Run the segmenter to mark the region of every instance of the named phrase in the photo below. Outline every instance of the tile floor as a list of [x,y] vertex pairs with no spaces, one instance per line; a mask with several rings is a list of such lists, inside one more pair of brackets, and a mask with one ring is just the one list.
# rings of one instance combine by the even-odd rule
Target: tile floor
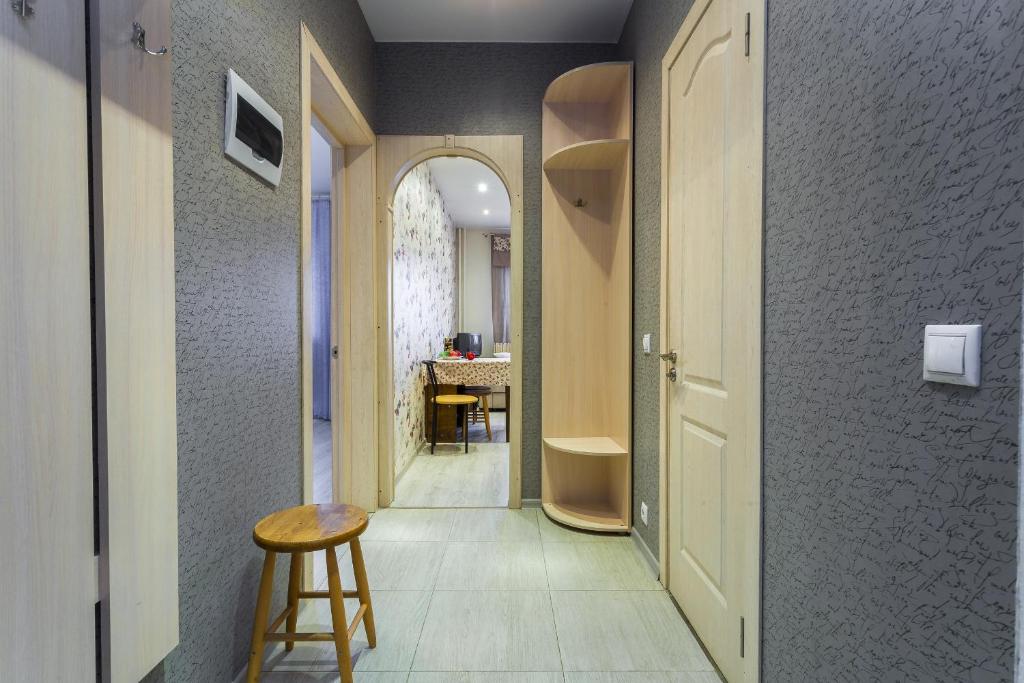
[[397,484],[392,506],[400,508],[461,508],[508,507],[508,482],[509,452],[508,443],[470,443],[468,455],[461,444],[438,444],[433,455],[429,454],[429,444],[425,453],[415,456]]
[[[683,619],[629,538],[580,533],[554,524],[537,509],[390,509],[374,514],[362,540],[378,629],[378,646],[370,651],[361,626],[353,643],[355,680],[360,683],[672,683],[716,683],[720,680]],[[288,654],[280,643],[268,649],[263,680],[272,683],[318,683],[339,680],[331,643],[300,643]],[[329,630],[331,621],[326,600],[306,601],[299,620],[300,630]],[[354,585],[347,547],[339,550],[343,586]],[[346,600],[349,619],[356,609],[356,600]]]

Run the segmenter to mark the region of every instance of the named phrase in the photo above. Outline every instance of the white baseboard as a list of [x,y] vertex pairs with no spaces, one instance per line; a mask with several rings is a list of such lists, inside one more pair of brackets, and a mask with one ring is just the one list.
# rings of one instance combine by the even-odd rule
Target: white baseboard
[[656,579],[660,579],[660,566],[658,561],[646,543],[634,527],[630,534],[639,552],[646,562],[653,575]]

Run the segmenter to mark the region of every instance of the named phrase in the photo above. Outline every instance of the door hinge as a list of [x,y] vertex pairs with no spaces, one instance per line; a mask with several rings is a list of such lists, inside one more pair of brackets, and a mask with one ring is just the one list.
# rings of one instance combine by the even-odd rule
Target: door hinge
[[740,657],[743,658],[745,651],[745,622],[743,617],[741,617],[740,622]]
[[750,56],[750,49],[751,27],[751,15],[748,11],[745,16],[745,56]]

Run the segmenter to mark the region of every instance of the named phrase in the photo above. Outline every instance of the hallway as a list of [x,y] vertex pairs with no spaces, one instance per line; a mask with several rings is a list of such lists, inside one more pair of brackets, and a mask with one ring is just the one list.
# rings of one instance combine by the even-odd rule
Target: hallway
[[[378,631],[378,647],[369,651],[361,626],[352,643],[356,682],[481,683],[492,681],[542,683],[654,683],[674,681],[713,683],[720,679],[670,599],[628,537],[585,534],[556,525],[536,508],[517,510],[453,509],[417,510],[386,509],[374,514],[362,538]],[[268,651],[263,680],[275,683],[317,683],[339,680],[332,644],[298,643],[290,654],[280,644]],[[299,617],[299,630],[322,630],[330,628],[331,618],[326,600],[307,601]],[[339,553],[343,587],[355,585],[346,545]],[[356,601],[345,601],[350,617]]]

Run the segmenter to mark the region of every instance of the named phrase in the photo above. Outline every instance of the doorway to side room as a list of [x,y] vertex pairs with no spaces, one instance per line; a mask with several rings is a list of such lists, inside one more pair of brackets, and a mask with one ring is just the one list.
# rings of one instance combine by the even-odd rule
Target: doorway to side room
[[[393,437],[396,475],[394,507],[507,507],[509,502],[509,450],[507,422],[511,377],[511,232],[512,206],[502,179],[484,163],[467,157],[443,155],[420,162],[406,173],[396,189],[393,205],[391,264],[392,279]],[[434,361],[436,385],[431,383],[424,361]],[[446,405],[453,398],[464,406]]]
[[333,333],[333,321],[335,279],[333,273],[335,260],[332,256],[332,247],[335,243],[333,215],[341,212],[340,197],[332,197],[332,156],[337,146],[330,141],[330,135],[315,117],[310,129],[311,151],[311,221],[312,319],[312,372],[313,394],[311,407],[313,426],[313,482],[312,503],[334,503],[334,454],[335,432],[340,426],[332,417],[334,412],[332,383],[339,381],[336,369],[337,346]]

